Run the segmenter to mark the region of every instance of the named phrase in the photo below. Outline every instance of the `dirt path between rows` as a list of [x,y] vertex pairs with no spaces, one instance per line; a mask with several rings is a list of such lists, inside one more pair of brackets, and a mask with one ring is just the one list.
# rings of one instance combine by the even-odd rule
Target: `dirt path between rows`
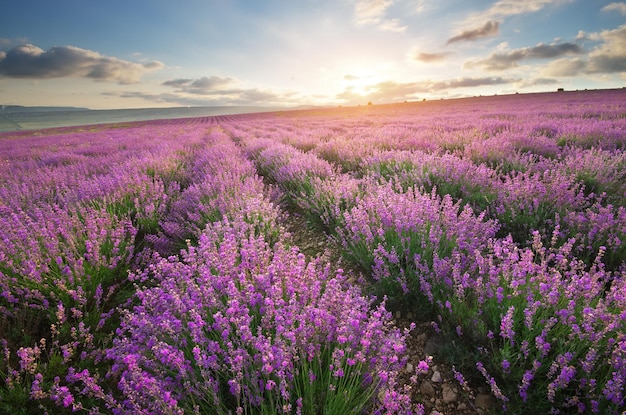
[[[408,358],[407,367],[401,377],[402,381],[408,383],[419,362],[432,357],[429,372],[418,377],[417,384],[412,386],[412,400],[416,403],[422,403],[426,409],[425,413],[431,415],[480,415],[492,413],[496,405],[495,399],[489,394],[486,386],[471,386],[464,390],[456,379],[451,366],[445,363],[445,356],[441,355],[443,340],[435,331],[430,321],[420,321],[414,314],[394,311],[395,324],[402,329],[415,322],[415,329],[411,331],[407,340]],[[330,263],[332,271],[341,268],[352,283],[366,285],[366,278],[357,270],[351,268],[342,258],[339,247],[325,233],[310,226],[306,219],[296,213],[290,213],[285,219],[285,228],[291,235],[291,240],[309,260],[320,256],[324,262]]]

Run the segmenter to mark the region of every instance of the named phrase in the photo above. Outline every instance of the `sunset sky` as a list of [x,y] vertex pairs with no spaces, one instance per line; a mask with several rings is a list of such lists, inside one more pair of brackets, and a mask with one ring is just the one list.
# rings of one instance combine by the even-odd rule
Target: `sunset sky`
[[626,87],[626,2],[595,0],[257,0],[240,1],[216,0],[118,0],[96,1],[77,0],[3,1],[0,7],[0,104],[76,106],[94,108],[123,108],[232,105],[284,106],[373,104],[466,96],[579,89]]

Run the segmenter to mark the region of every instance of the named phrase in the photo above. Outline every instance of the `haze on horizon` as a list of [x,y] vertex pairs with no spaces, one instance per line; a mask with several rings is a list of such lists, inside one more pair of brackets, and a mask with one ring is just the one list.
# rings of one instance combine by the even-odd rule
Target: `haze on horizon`
[[129,108],[195,106],[244,106],[291,107],[301,105],[346,105],[399,102],[425,99],[574,89],[620,88],[626,85],[626,1],[581,0],[482,0],[462,2],[451,0],[301,0],[292,1],[162,0],[109,1],[105,2],[24,0],[4,3],[0,15],[0,104],[34,106],[71,106],[95,108]]

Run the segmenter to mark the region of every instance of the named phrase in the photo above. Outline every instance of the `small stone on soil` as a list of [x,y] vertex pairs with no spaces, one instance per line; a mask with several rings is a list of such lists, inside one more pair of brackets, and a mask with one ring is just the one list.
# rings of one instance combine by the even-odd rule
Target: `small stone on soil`
[[436,392],[433,386],[430,382],[426,381],[423,381],[420,387],[420,393],[425,396],[430,397],[434,397]]
[[408,364],[407,362],[406,368],[406,372],[410,373],[408,374],[413,374],[414,370],[414,366],[409,362]]
[[435,383],[439,383],[442,381],[442,377],[440,372],[439,371],[435,371],[432,376],[431,379],[431,381]]
[[449,404],[457,401],[457,394],[453,389],[448,383],[444,383],[442,386],[442,396],[443,402]]

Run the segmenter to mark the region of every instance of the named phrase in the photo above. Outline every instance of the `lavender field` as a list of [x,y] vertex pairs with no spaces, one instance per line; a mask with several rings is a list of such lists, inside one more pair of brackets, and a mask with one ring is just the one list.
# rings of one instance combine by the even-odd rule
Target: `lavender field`
[[[620,414],[626,409],[626,89],[501,96],[238,115],[231,115],[0,133],[0,413],[185,414],[428,414],[433,407],[420,386],[433,375],[433,357],[408,354],[412,330],[426,322],[443,341],[439,361],[453,368],[456,390],[469,396],[482,387],[492,398],[491,413]],[[317,253],[300,246],[305,231],[326,241]],[[413,316],[407,328],[396,324],[396,315]],[[476,414],[490,410],[469,405],[463,413]]]

